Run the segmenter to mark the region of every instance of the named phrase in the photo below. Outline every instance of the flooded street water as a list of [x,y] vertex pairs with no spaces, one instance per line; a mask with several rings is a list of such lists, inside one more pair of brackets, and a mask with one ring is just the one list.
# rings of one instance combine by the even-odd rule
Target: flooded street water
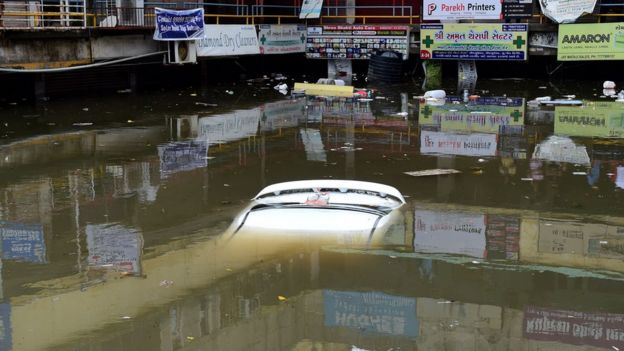
[[[428,105],[413,97],[424,94],[418,83],[378,88],[371,101],[283,97],[271,88],[277,82],[260,79],[232,85],[50,102],[35,107],[17,100],[0,103],[0,231],[2,238],[0,289],[0,350],[572,350],[624,350],[624,104],[603,97],[602,82],[551,82],[532,80],[481,80],[476,91],[482,97],[469,103],[450,98],[444,106]],[[223,238],[233,220],[262,188],[271,184],[302,179],[352,179],[387,184],[397,188],[407,199],[399,222],[374,244],[362,245],[348,235],[298,236],[256,233]],[[526,105],[537,96],[559,97],[571,94],[587,101],[584,107]],[[404,173],[435,169],[456,169],[458,174],[416,177]],[[455,82],[444,82],[448,94],[457,96]]]

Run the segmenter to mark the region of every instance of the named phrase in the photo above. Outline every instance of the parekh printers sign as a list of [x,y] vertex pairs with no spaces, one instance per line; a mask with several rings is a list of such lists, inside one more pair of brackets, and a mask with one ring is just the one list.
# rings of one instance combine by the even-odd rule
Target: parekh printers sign
[[512,24],[492,23],[490,24],[421,24],[421,34],[420,55],[421,59],[482,60],[501,60],[506,61],[527,59],[527,40],[528,24]]
[[178,11],[159,8],[155,8],[156,24],[153,40],[166,41],[195,40],[203,37],[204,33],[204,12],[203,8]]
[[624,60],[624,22],[618,23],[584,24],[572,24],[559,26],[557,59],[561,61],[577,61],[600,60]]
[[306,34],[307,30],[305,25],[259,25],[259,30],[260,54],[277,54],[300,53],[305,52],[306,40]]
[[501,18],[501,0],[423,0],[423,18],[425,21],[434,20],[463,20],[488,19],[497,20]]
[[205,25],[205,36],[197,41],[197,56],[201,57],[214,56],[230,56],[256,54],[260,53],[259,45],[257,36],[255,26],[251,25]]
[[593,12],[596,5],[596,0],[539,0],[543,14],[550,19],[557,23],[573,23],[577,19],[584,14]]

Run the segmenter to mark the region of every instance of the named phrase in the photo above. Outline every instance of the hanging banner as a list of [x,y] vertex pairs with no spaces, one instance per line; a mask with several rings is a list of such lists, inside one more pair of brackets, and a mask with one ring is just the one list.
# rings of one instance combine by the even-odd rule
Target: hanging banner
[[473,20],[486,19],[497,20],[501,19],[501,0],[423,0],[423,18],[425,21],[436,20]]
[[403,55],[403,59],[407,60],[409,53],[409,33],[410,31],[408,26],[392,25],[327,25],[323,26],[311,26],[307,28],[306,58],[335,59],[369,59],[374,52],[380,50],[390,50],[399,52]]
[[451,155],[474,156],[495,156],[497,148],[497,134],[481,134],[477,133],[469,134],[458,134],[428,131],[422,130],[421,135],[421,154],[442,154]]
[[416,210],[414,222],[414,249],[418,252],[424,252],[454,254],[465,255],[478,258],[484,258],[486,251],[486,220],[484,214],[478,214],[440,211]]
[[531,18],[533,14],[533,0],[503,0],[502,5],[503,18],[507,19],[516,18]]
[[155,24],[156,26],[153,39],[160,41],[169,41],[192,40],[201,39],[204,35],[204,12],[203,8],[188,10],[183,10],[179,11],[159,8],[155,8]]
[[300,19],[316,19],[320,18],[320,14],[323,4],[323,0],[304,0],[302,4],[301,10],[299,16]]
[[573,23],[582,15],[593,12],[596,5],[596,0],[539,0],[540,6],[543,14],[556,23]]
[[624,60],[624,22],[618,23],[584,24],[572,24],[559,26],[557,59],[561,61],[618,60]]
[[306,37],[307,29],[305,25],[259,25],[259,30],[260,54],[277,54],[300,53],[305,52],[306,42]]
[[197,40],[197,57],[222,56],[231,56],[255,54],[260,54],[259,43],[254,25],[205,25],[205,33],[203,38]]
[[515,61],[527,59],[527,52],[528,24],[504,24],[500,23],[484,24],[464,24],[421,24],[420,59],[463,60],[490,60]]
[[359,292],[323,290],[324,326],[329,327],[342,327],[352,329],[364,334],[381,334],[416,337],[419,335],[419,323],[416,312],[416,298],[390,295],[378,292]]

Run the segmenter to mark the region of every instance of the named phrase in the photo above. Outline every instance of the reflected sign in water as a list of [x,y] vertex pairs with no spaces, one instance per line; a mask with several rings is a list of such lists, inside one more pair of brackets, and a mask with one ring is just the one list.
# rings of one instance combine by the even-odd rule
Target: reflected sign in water
[[158,152],[160,160],[160,169],[161,177],[165,178],[174,173],[193,170],[193,169],[202,168],[207,166],[207,161],[208,143],[203,141],[180,141],[158,146]]
[[34,263],[46,263],[46,247],[43,226],[39,224],[26,224],[4,221],[0,221],[0,234],[2,241],[2,259],[7,260],[11,260],[24,261]]
[[484,214],[459,213],[454,213],[423,210],[415,210],[414,231],[414,249],[418,252],[445,253],[465,255],[480,258],[484,258],[486,254],[486,218]]
[[11,314],[11,305],[3,302],[0,306],[0,351],[7,351],[12,350],[12,337]]
[[468,134],[460,134],[422,130],[421,133],[421,143],[420,150],[421,154],[439,154],[469,156],[495,156],[497,152],[497,143],[498,139],[496,134],[482,134],[478,133]]
[[383,334],[414,337],[419,336],[419,323],[416,313],[416,298],[397,296],[376,292],[349,292],[329,290],[323,290],[324,325],[328,327],[344,327],[366,333]]
[[570,138],[557,136],[553,135],[536,146],[534,150],[533,157],[535,159],[563,163],[570,163],[588,166],[590,165],[590,159],[585,146],[577,146]]
[[624,138],[624,104],[617,102],[587,102],[584,107],[564,106],[555,106],[555,133],[560,135],[590,137],[617,138]]
[[89,253],[88,262],[90,267],[101,269],[108,269],[127,273],[140,274],[141,270],[141,257],[143,245],[142,235],[137,230],[117,224],[108,225],[104,224],[86,225],[87,242]]
[[624,347],[624,315],[608,313],[591,313],[535,307],[525,307],[523,325],[523,336],[528,339],[547,341],[554,341],[566,344],[579,345],[588,345],[618,350]]
[[421,102],[419,108],[419,124],[422,126],[438,126],[443,132],[454,131],[481,132],[486,133],[499,133],[502,127],[508,128],[515,126],[519,128],[524,125],[524,120],[525,100],[522,98],[488,97],[478,98],[465,103],[461,97],[450,96],[446,98],[445,104],[437,106]]
[[257,108],[246,110],[238,110],[231,113],[200,118],[199,123],[199,129],[198,140],[206,141],[211,145],[230,142],[246,138],[250,136],[255,136],[259,129],[259,124],[261,116],[261,110]]

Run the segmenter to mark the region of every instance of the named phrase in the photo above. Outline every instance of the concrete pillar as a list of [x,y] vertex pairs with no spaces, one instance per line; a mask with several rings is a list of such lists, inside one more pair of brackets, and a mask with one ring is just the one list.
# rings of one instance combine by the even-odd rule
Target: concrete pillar
[[129,89],[131,90],[133,94],[136,94],[137,90],[137,77],[136,68],[132,67],[129,71],[128,76]]

